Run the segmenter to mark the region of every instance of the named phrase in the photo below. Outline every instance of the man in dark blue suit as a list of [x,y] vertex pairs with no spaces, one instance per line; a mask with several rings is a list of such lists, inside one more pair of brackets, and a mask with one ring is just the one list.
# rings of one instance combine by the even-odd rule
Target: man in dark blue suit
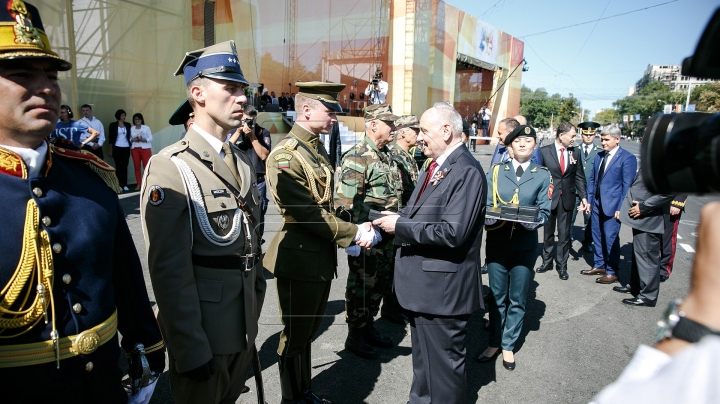
[[389,233],[395,233],[395,243],[399,248],[396,254],[394,286],[400,305],[409,311],[412,343],[413,379],[409,399],[411,404],[425,403],[464,404],[466,400],[465,349],[466,324],[470,314],[483,307],[479,269],[482,232],[485,214],[487,186],[484,173],[480,165],[461,141],[462,117],[447,103],[437,103],[422,115],[418,140],[425,142],[425,156],[433,158],[433,162],[425,174],[420,177],[407,207],[399,212],[377,220],[373,223]]
[[[518,126],[520,125],[520,122],[514,118],[506,118],[498,122],[498,135],[499,141],[493,154],[490,165],[491,166],[497,163],[504,162],[510,158],[508,148],[504,144],[505,137],[510,133]],[[536,147],[530,160],[532,162],[539,165],[543,165],[543,162],[539,147]]]
[[621,132],[617,125],[611,125],[602,131],[601,140],[603,151],[598,153],[595,158],[593,172],[587,182],[588,197],[589,207],[592,213],[591,221],[593,240],[595,246],[594,263],[593,268],[580,271],[584,275],[603,275],[595,281],[604,284],[610,284],[617,281],[616,271],[619,263],[619,242],[618,235],[620,228],[620,210],[622,202],[630,187],[635,177],[637,169],[637,159],[633,154],[619,147]]

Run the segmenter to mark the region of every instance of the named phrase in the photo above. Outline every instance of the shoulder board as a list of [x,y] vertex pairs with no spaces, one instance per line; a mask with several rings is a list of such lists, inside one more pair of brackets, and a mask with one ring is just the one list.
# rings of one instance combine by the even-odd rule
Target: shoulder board
[[157,155],[161,157],[169,159],[173,156],[183,151],[189,147],[189,142],[185,140],[180,141],[175,143],[161,150]]
[[298,142],[296,139],[292,138],[291,138],[287,140],[287,142],[282,147],[288,150],[294,150],[297,148]]
[[537,165],[536,164],[535,169],[539,168],[544,170],[548,171],[550,170],[546,167],[541,165]]
[[111,189],[117,193],[122,193],[114,168],[92,153],[85,150],[71,150],[49,144],[51,153],[61,158],[65,158],[82,162],[86,165],[102,179]]
[[28,174],[27,169],[24,162],[21,157],[12,151],[8,150],[4,148],[0,147],[0,173],[9,175],[24,179],[26,179]]

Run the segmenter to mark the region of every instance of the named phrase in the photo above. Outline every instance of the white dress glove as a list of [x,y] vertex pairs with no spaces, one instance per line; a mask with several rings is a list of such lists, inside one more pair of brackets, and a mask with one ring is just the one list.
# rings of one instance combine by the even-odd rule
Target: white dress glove
[[486,218],[485,221],[485,225],[492,225],[496,223],[497,221],[497,219],[490,218]]
[[360,255],[361,249],[362,248],[358,245],[352,245],[346,248],[345,249],[346,253],[350,256],[356,257]]

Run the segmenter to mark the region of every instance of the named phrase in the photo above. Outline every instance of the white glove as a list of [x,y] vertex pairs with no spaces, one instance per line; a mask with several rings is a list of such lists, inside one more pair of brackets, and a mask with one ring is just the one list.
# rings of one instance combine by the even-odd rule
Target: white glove
[[371,241],[371,246],[375,246],[376,244],[382,240],[382,238],[379,232],[373,228],[369,231],[363,231],[360,236],[360,241],[364,242]]
[[497,221],[497,219],[490,218],[486,218],[485,221],[485,225],[492,225],[496,223]]
[[527,230],[531,231],[539,227],[543,223],[521,223],[523,227]]
[[352,245],[346,248],[345,247],[345,252],[350,256],[356,257],[360,255],[361,251],[361,247],[358,245]]

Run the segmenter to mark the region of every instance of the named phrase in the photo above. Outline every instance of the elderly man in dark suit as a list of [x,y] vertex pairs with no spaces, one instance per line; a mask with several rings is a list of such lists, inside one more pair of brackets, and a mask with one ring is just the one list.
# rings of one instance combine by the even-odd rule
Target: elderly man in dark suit
[[661,241],[665,228],[665,220],[664,215],[669,215],[670,205],[675,195],[654,194],[649,191],[643,182],[642,173],[638,171],[634,181],[623,202],[620,212],[620,219],[621,223],[631,227],[633,232],[633,260],[631,268],[631,280],[630,287],[624,286],[617,286],[612,289],[622,293],[632,293],[634,298],[623,299],[622,302],[629,305],[655,307],[659,293],[662,245]]
[[425,155],[434,159],[426,173],[421,176],[407,206],[396,215],[392,214],[376,220],[375,224],[387,232],[395,234],[395,243],[399,248],[396,254],[394,286],[401,306],[408,310],[411,323],[413,378],[409,399],[410,403],[439,403],[450,404],[466,402],[465,347],[466,325],[470,314],[483,307],[481,292],[480,263],[480,251],[486,204],[487,186],[482,168],[461,141],[462,117],[447,103],[437,103],[421,116],[419,140],[425,143]]
[[584,211],[587,207],[586,192],[586,181],[584,173],[579,164],[581,158],[579,149],[572,146],[577,133],[575,127],[567,122],[563,122],[557,127],[556,140],[553,144],[540,148],[540,152],[544,161],[552,176],[553,184],[551,211],[549,219],[544,226],[544,246],[542,256],[542,263],[536,270],[539,274],[553,269],[553,254],[555,247],[555,232],[557,227],[557,251],[555,260],[559,277],[563,280],[568,280],[567,261],[569,256],[570,244],[571,219],[575,208],[575,201],[576,193],[581,200],[580,209]]
[[620,251],[618,235],[620,228],[620,210],[622,201],[634,179],[637,169],[637,159],[633,154],[619,147],[621,132],[617,125],[611,125],[603,130],[601,137],[602,152],[598,153],[594,162],[593,174],[588,179],[588,197],[589,209],[592,213],[591,223],[595,250],[593,268],[580,271],[584,275],[601,275],[595,282],[603,284],[610,284],[617,281],[616,271],[618,267]]

